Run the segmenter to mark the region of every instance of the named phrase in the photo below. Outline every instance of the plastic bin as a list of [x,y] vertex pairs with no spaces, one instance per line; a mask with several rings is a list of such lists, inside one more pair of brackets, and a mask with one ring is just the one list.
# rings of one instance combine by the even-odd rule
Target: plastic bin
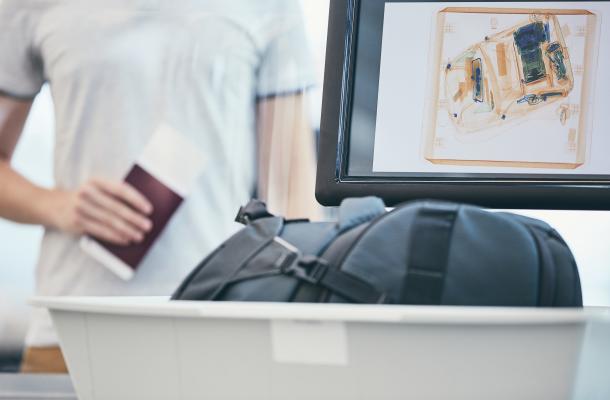
[[394,399],[610,399],[610,310],[599,308],[581,310],[451,307],[205,302],[171,302],[164,298],[63,298],[35,298],[31,303],[50,309],[77,393],[81,400],[188,399],[330,399],[371,400]]

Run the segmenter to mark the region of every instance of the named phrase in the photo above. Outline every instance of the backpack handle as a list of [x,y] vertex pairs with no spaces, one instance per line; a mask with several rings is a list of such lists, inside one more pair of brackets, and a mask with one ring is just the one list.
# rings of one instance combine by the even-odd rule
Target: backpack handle
[[251,199],[245,206],[241,206],[235,219],[235,221],[244,225],[247,225],[256,220],[262,218],[273,217],[274,215],[268,212],[266,204],[262,201],[257,199]]
[[386,209],[384,202],[380,198],[372,196],[357,198],[348,198],[342,201],[339,210],[339,216],[337,224],[339,233],[343,232],[351,228],[371,220],[385,213]]

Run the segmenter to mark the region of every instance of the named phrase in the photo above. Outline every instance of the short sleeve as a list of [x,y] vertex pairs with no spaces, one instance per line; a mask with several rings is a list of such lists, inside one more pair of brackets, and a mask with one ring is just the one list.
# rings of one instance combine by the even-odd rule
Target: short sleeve
[[34,49],[32,42],[33,33],[31,29],[34,16],[38,12],[36,8],[28,5],[26,1],[21,3],[9,0],[0,0],[0,94],[27,99],[33,98],[38,93],[44,82],[42,64]]
[[303,90],[315,84],[316,79],[312,56],[309,44],[302,11],[298,0],[282,0],[273,12],[273,17],[268,19],[269,23],[265,24],[263,36],[265,40],[258,71],[257,94],[258,98],[292,93]]

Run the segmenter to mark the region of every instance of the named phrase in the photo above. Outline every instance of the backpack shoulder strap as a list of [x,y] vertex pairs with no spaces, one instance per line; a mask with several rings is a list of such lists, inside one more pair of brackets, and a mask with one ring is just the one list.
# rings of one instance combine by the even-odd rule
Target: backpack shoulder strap
[[275,238],[275,244],[283,248],[283,253],[277,260],[274,266],[280,272],[285,275],[291,276],[312,285],[321,287],[343,297],[348,300],[356,303],[377,304],[390,302],[385,293],[379,291],[370,284],[349,273],[340,270],[330,265],[324,260],[315,256],[303,255],[294,247],[280,238]]
[[400,299],[402,304],[423,304],[436,305],[441,304],[453,228],[456,217],[459,209],[459,205],[448,203],[435,203],[431,202],[424,204],[415,217],[413,222],[407,269]]
[[553,306],[555,303],[555,297],[557,280],[556,273],[556,266],[547,242],[548,232],[544,231],[538,226],[526,224],[527,228],[533,236],[539,256],[539,276],[538,299],[538,306]]

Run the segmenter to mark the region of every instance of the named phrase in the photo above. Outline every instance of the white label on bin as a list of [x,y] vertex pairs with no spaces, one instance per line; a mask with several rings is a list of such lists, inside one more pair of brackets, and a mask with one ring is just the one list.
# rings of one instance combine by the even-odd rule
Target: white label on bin
[[275,362],[317,365],[325,365],[344,366],[348,365],[347,334],[345,324],[341,322],[326,321],[273,320],[271,324],[271,334],[273,358]]

